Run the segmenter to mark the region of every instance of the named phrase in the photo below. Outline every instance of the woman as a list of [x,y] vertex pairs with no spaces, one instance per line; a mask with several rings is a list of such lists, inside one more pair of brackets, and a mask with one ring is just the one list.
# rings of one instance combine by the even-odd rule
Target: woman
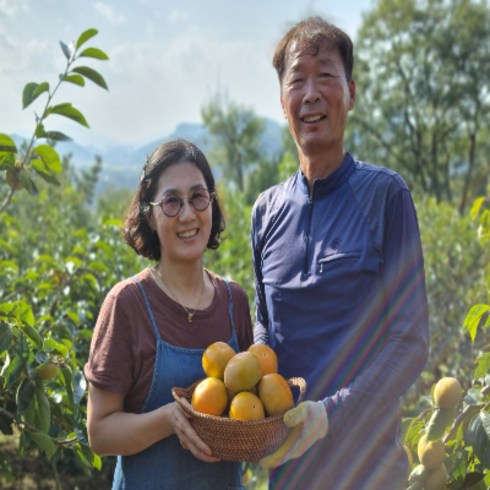
[[186,386],[204,376],[201,359],[204,349],[216,340],[226,341],[237,351],[246,350],[252,342],[252,328],[248,299],[243,289],[235,283],[229,283],[203,267],[203,255],[207,248],[217,249],[224,222],[216,194],[214,178],[205,156],[195,145],[182,139],[160,145],[149,157],[142,174],[140,186],[131,204],[125,225],[125,241],[139,254],[157,263],[118,284],[108,294],[100,310],[85,371],[89,384],[87,425],[91,448],[100,455],[118,455],[113,485],[114,489],[242,488],[240,464],[218,460],[193,429],[186,415],[171,397],[172,386]]

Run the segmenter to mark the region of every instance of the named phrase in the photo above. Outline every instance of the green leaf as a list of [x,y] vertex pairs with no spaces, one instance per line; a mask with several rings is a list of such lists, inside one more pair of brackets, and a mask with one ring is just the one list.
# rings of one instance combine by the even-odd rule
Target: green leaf
[[16,160],[15,161],[16,154],[17,153],[0,151],[0,170],[4,170],[15,166]]
[[84,86],[85,84],[85,80],[81,75],[75,74],[68,75],[70,74],[64,76],[62,80],[80,86]]
[[33,149],[33,152],[38,155],[49,170],[58,174],[61,174],[62,168],[62,164],[59,155],[55,149],[51,146],[47,145],[39,145]]
[[[467,329],[473,342],[475,340],[478,328],[482,320],[484,315],[490,312],[490,305],[482,304],[476,304],[471,308],[466,317],[464,321],[463,327]],[[487,327],[486,323],[484,327]]]
[[92,29],[88,29],[81,34],[78,39],[76,43],[76,49],[77,49],[87,41],[96,35],[97,35],[98,31],[97,29],[91,28]]
[[42,346],[42,338],[35,328],[32,326],[27,324],[23,324],[25,325],[22,325],[22,329],[25,334],[32,342],[35,346],[35,347],[40,349]]
[[82,372],[77,370],[75,373],[74,378],[74,389],[75,387],[74,400],[75,404],[78,404],[85,395],[86,394],[87,384],[86,380]]
[[466,442],[473,447],[475,454],[483,465],[488,469],[490,468],[490,414],[485,412],[480,412],[472,419],[468,427],[468,430],[465,436]]
[[61,368],[62,378],[64,382],[65,389],[68,396],[69,404],[73,412],[75,409],[74,397],[73,388],[73,376],[71,368],[67,366],[62,366]]
[[23,110],[27,107],[38,97],[45,92],[49,92],[49,83],[45,82],[38,84],[34,82],[29,82],[31,83],[26,84],[23,90],[22,98]]
[[46,132],[44,126],[40,121],[36,126],[35,131],[35,136],[38,138],[43,138],[46,136]]
[[474,379],[478,379],[486,376],[490,371],[490,352],[486,352],[476,358],[475,362],[477,366],[474,373]]
[[4,386],[7,390],[11,390],[18,380],[21,374],[26,367],[28,355],[25,351],[20,354],[15,355],[12,357],[8,357],[1,371],[1,375],[4,379]]
[[29,436],[46,455],[50,460],[55,453],[57,449],[56,445],[50,436],[42,432],[38,432],[30,431]]
[[49,431],[51,420],[51,409],[49,401],[43,391],[42,387],[37,386],[35,393],[31,403],[28,408],[23,414],[26,423],[45,433]]
[[12,328],[4,322],[0,322],[0,354],[2,353],[10,347],[11,342],[14,335]]
[[35,159],[30,162],[31,167],[42,179],[51,184],[60,185],[58,180],[53,173],[49,171],[46,166],[40,159]]
[[72,69],[72,71],[80,74],[92,81],[94,83],[107,90],[108,87],[102,75],[95,70],[89,67],[85,66],[79,66],[81,67],[76,67]]
[[109,58],[105,52],[97,48],[91,47],[82,51],[79,55],[81,57],[88,57],[97,59],[102,60],[108,60]]
[[54,339],[53,338],[49,338],[44,340],[43,346],[43,350],[47,351],[45,352],[55,353],[63,357],[65,357],[69,354],[69,350],[65,345],[60,342],[58,342]]
[[481,208],[483,205],[485,201],[485,197],[480,197],[476,199],[475,200],[470,211],[470,215],[472,220],[476,219],[479,213]]
[[31,308],[29,304],[24,301],[20,300],[20,301],[9,303],[4,303],[0,304],[0,318],[2,315],[8,318],[10,317],[16,319],[20,323],[26,323],[30,325],[34,325],[34,316]]
[[431,417],[427,426],[426,432],[428,441],[433,441],[440,440],[444,434],[447,428],[450,426],[454,419],[456,408],[446,409],[438,408],[440,409],[435,410]]
[[72,138],[59,131],[49,131],[45,133],[46,138],[47,138],[54,141],[72,141]]
[[35,183],[30,176],[25,166],[19,170],[18,175],[18,182],[21,188],[25,189],[32,195],[38,194],[38,190],[35,184]]
[[64,104],[59,104],[55,106],[49,107],[47,111],[49,115],[50,114],[58,114],[73,120],[78,123],[86,127],[90,127],[89,126],[82,113],[73,107],[71,103],[62,103]]
[[60,46],[67,60],[70,60],[73,52],[67,44],[62,41],[60,41]]
[[26,378],[19,384],[16,395],[17,412],[18,416],[23,414],[28,410],[32,403],[34,398],[35,392],[35,385],[30,379]]
[[0,152],[8,152],[15,153],[17,152],[17,148],[14,141],[8,135],[1,133],[0,134]]

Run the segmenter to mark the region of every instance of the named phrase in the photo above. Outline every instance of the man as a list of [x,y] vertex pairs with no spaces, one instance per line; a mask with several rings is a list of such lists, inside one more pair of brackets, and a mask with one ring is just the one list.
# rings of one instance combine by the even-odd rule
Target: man
[[400,398],[421,373],[427,359],[428,347],[428,319],[423,260],[417,217],[409,190],[401,177],[391,170],[356,161],[343,147],[348,112],[354,107],[356,88],[352,75],[354,46],[345,32],[315,16],[295,25],[278,44],[273,61],[279,77],[282,107],[299,154],[299,170],[286,181],[262,193],[255,202],[252,218],[252,240],[256,281],[257,322],[254,342],[269,344],[277,352],[280,371],[285,377],[301,376],[307,381],[307,401],[285,415],[285,423],[294,428],[285,444],[277,452],[261,461],[261,465],[270,469],[270,487],[275,489],[390,490],[405,488],[408,464],[400,439]]

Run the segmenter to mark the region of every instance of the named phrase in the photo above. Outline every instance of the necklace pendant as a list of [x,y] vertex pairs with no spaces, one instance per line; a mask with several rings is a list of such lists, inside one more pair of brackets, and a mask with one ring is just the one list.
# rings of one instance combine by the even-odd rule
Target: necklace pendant
[[194,313],[189,313],[188,311],[188,317],[187,319],[188,323],[192,323],[193,319]]

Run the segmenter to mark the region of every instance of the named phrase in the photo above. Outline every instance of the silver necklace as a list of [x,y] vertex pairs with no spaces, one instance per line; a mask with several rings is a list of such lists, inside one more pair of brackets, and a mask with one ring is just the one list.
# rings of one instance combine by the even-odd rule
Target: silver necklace
[[195,307],[192,311],[186,307],[183,303],[180,302],[175,294],[170,287],[166,282],[158,269],[154,267],[154,271],[158,279],[160,279],[166,288],[170,293],[173,299],[184,309],[187,314],[187,319],[188,323],[193,323],[193,318],[196,312],[202,297],[205,285],[204,278],[203,279],[201,291],[197,302]]

